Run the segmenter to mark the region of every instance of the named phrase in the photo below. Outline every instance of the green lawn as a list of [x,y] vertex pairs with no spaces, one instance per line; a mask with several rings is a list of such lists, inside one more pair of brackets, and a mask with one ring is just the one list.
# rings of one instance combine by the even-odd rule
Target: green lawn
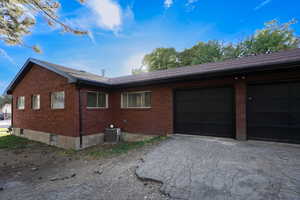
[[64,150],[62,153],[66,155],[78,157],[87,156],[94,159],[105,157],[113,156],[123,154],[128,152],[131,150],[137,149],[142,147],[146,145],[150,145],[166,139],[167,137],[158,136],[150,139],[142,140],[144,141],[130,142],[122,142],[115,144],[103,144],[92,147],[82,150],[78,151],[74,150]]
[[[158,136],[150,139],[142,140],[144,141],[130,142],[123,142],[116,144],[109,144],[99,145],[85,149],[80,151],[72,150],[59,150],[59,152],[69,156],[79,156],[79,157],[83,156],[87,156],[93,158],[97,158],[122,154],[134,149],[140,148],[146,145],[155,143],[163,140],[167,138],[167,137]],[[5,132],[0,132],[0,149],[18,149],[30,147],[34,148],[34,146],[41,146],[39,145],[33,145],[39,143],[37,142],[31,141],[25,138],[19,137],[12,135],[9,134],[4,131]]]
[[26,148],[31,142],[27,139],[19,137],[12,135],[8,135],[2,134],[4,135],[0,135],[0,149],[13,149]]
[[167,138],[167,137],[158,136],[150,139],[142,140],[144,141],[130,142],[121,142],[121,143],[103,146],[101,148],[97,147],[91,147],[90,149],[84,150],[87,155],[92,157],[95,158],[109,156],[121,154],[126,153],[131,150],[139,148],[149,144],[153,144],[157,142],[161,141]]

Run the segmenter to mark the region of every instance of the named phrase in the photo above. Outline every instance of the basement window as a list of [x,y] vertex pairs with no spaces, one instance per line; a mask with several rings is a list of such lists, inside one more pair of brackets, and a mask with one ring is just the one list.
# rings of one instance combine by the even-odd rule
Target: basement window
[[65,95],[64,91],[60,91],[58,92],[52,92],[51,95],[51,108],[54,109],[64,109],[65,105]]
[[32,95],[32,108],[33,110],[37,110],[40,109],[40,95]]
[[90,92],[87,92],[87,108],[108,108],[108,94],[103,92],[92,91],[88,91]]
[[25,108],[25,96],[19,96],[17,99],[17,108],[20,110],[24,110]]
[[122,93],[121,98],[121,107],[124,108],[151,108],[151,92],[149,91],[140,91],[138,92],[126,92]]

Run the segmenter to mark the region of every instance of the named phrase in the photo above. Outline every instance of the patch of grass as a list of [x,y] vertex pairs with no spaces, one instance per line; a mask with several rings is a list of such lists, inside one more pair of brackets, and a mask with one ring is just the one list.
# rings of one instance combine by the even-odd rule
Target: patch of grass
[[153,138],[141,141],[133,142],[125,142],[107,146],[103,148],[100,148],[87,150],[87,155],[95,158],[109,156],[121,154],[126,153],[131,150],[135,149],[140,148],[148,144],[152,144],[158,142],[167,138],[168,137],[158,136],[157,137],[153,137]]
[[13,149],[26,148],[31,142],[27,139],[19,137],[12,135],[8,135],[0,137],[0,149]]
[[61,155],[72,156],[77,154],[78,151],[79,153],[79,151],[72,149],[65,149],[61,151],[60,150]]

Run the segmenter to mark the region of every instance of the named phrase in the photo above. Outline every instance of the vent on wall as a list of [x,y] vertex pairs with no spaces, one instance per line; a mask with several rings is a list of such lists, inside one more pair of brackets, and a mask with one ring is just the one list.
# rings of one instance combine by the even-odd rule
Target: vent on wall
[[20,135],[24,135],[24,129],[22,127],[20,130]]
[[58,136],[55,134],[50,134],[49,140],[49,144],[52,145],[56,145],[57,144]]

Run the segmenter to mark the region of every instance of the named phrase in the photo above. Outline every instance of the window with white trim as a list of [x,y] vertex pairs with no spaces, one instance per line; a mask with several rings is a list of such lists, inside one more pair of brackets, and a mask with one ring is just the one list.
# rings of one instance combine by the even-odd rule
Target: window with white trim
[[22,110],[26,109],[25,108],[25,96],[19,96],[17,99],[17,109]]
[[40,95],[32,95],[32,108],[33,110],[37,110],[40,109]]
[[64,91],[60,91],[58,92],[52,92],[51,95],[51,108],[54,109],[64,109],[65,105],[65,95]]
[[108,94],[103,92],[93,91],[88,91],[87,94],[87,108],[108,108]]
[[121,98],[121,107],[124,108],[151,108],[151,92],[149,91],[140,91],[138,92],[126,92],[122,93]]

